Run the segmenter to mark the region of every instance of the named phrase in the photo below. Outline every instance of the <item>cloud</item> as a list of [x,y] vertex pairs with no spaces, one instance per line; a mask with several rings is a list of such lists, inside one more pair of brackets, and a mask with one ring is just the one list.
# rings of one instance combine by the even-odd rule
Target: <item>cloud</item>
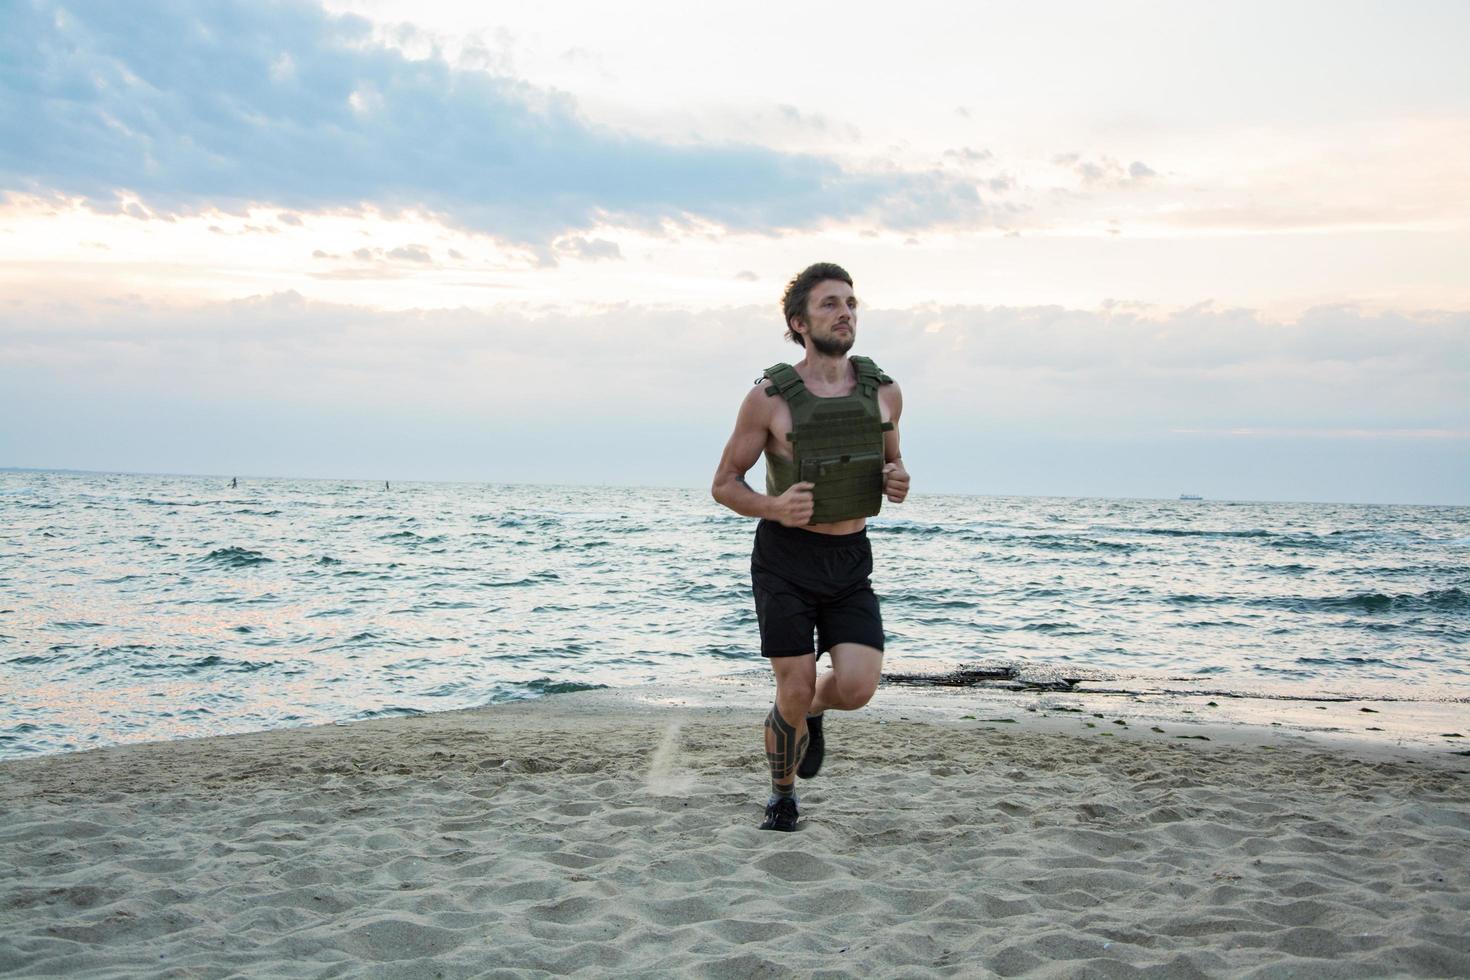
[[569,236],[555,241],[554,246],[559,253],[590,261],[605,259],[621,260],[623,257],[619,246],[614,242],[602,239],[591,239],[579,236]]
[[588,123],[570,98],[502,74],[453,66],[435,50],[417,60],[378,42],[368,21],[302,4],[160,2],[141,6],[98,4],[73,9],[48,0],[23,0],[7,7],[7,26],[0,44],[0,103],[11,108],[0,114],[0,190],[81,197],[93,207],[150,218],[263,204],[294,213],[371,206],[389,214],[407,209],[428,210],[449,224],[521,243],[545,245],[562,234],[610,222],[652,229],[697,218],[740,231],[773,232],[857,219],[899,229],[985,223],[987,211],[965,182],[939,172],[849,171],[829,158],[746,145],[672,144],[625,134]]
[[391,260],[416,262],[417,263],[431,263],[433,259],[427,248],[421,245],[411,244],[395,248],[386,252],[386,257]]
[[1100,187],[1123,188],[1136,187],[1158,176],[1156,171],[1141,161],[1135,160],[1125,168],[1118,160],[1105,155],[1095,160],[1086,159],[1077,154],[1063,154],[1053,158],[1053,163],[1068,167],[1082,177],[1083,186],[1096,188]]
[[[860,345],[912,391],[915,411],[986,429],[1148,432],[1207,430],[1381,432],[1387,437],[1470,429],[1470,312],[1366,312],[1344,307],[1320,307],[1291,322],[1208,303],[1170,312],[1115,302],[1097,311],[1052,307],[921,306],[898,310],[870,309],[860,323]],[[57,388],[201,391],[236,387],[261,400],[352,399],[386,389],[435,404],[479,403],[487,371],[502,380],[484,405],[496,411],[506,393],[524,394],[526,411],[562,411],[558,402],[545,402],[548,379],[592,402],[616,390],[657,391],[652,403],[706,404],[709,379],[769,364],[773,354],[795,356],[782,342],[779,322],[765,305],[698,311],[618,305],[592,312],[438,309],[393,312],[313,301],[287,293],[183,308],[132,300],[52,303],[17,298],[0,302],[0,389],[41,379]],[[580,353],[574,366],[555,352],[568,345]],[[721,401],[709,408],[720,418],[734,407]],[[548,350],[548,334],[565,342]]]
[[[418,477],[698,484],[708,478],[749,381],[774,360],[797,357],[767,304],[697,311],[616,304],[584,313],[518,307],[389,311],[317,302],[286,293],[226,303],[174,306],[131,300],[0,298],[0,414],[18,424],[0,428],[0,456],[17,464],[218,472],[223,469],[326,475],[393,470]],[[1119,302],[1099,311],[1047,307],[926,306],[865,312],[858,343],[904,386],[906,456],[929,490],[1048,493],[1205,493],[1298,498],[1470,501],[1463,461],[1470,441],[1470,313],[1381,313],[1326,307],[1291,322],[1207,304],[1166,313]],[[630,438],[653,438],[666,449],[654,471],[622,449]],[[266,453],[283,438],[299,450],[288,458]],[[356,457],[346,450],[365,431],[374,438]]]
[[[427,247],[419,244],[407,244],[388,249],[366,246],[355,249],[347,256],[315,248],[311,254],[313,259],[340,261],[347,257],[358,263],[322,271],[307,272],[310,278],[321,280],[372,280],[403,279],[412,275],[411,266],[435,266],[433,256]],[[451,250],[451,257],[458,255]]]
[[862,137],[860,131],[850,124],[840,124],[829,121],[825,115],[819,113],[805,112],[790,104],[777,104],[776,111],[783,123],[795,129],[826,135],[831,135],[854,142]]
[[967,146],[946,150],[943,155],[960,163],[970,165],[987,163],[993,161],[994,157],[993,152],[986,148],[977,149]]
[[1140,310],[1123,303],[1098,312],[1052,307],[935,307],[896,312],[884,326],[904,358],[888,369],[916,379],[927,395],[958,407],[978,425],[1042,429],[1063,425],[1078,432],[1138,432],[1194,428],[1202,429],[1465,430],[1470,421],[1470,313],[1390,312],[1370,314],[1348,307],[1318,307],[1289,322],[1246,309],[1222,309],[1207,303],[1172,312]]

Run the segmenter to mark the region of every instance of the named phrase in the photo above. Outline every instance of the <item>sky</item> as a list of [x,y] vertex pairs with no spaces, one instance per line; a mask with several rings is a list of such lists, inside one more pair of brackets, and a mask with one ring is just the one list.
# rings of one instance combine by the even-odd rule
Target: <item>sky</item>
[[1470,504],[1470,59],[1470,7],[1462,2],[1071,2],[814,6],[751,2],[698,8],[667,2],[484,5],[388,0],[120,4],[0,0],[0,466],[332,478],[707,487],[744,391],[768,364],[799,359],[778,312],[784,282],[811,261],[836,261],[852,272],[861,304],[857,346],[903,385],[902,441],[915,492]]

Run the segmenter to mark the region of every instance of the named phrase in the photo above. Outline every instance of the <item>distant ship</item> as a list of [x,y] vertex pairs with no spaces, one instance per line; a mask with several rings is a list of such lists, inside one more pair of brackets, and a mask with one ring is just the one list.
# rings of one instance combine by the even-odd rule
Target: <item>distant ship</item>
[[1202,495],[1181,493],[1178,500],[1185,501],[1198,501],[1203,499]]

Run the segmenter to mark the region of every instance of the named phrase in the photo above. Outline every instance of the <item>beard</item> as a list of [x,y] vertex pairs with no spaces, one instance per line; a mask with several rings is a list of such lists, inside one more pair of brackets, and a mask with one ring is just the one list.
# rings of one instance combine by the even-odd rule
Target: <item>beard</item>
[[848,337],[844,339],[835,337],[819,337],[809,334],[808,339],[813,347],[820,353],[826,356],[838,356],[846,354],[852,347],[856,336],[850,333]]

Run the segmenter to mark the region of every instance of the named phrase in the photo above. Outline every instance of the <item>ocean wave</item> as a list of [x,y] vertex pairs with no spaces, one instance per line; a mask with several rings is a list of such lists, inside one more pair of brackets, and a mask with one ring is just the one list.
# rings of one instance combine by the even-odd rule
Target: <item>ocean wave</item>
[[900,605],[915,609],[979,609],[979,604],[973,599],[944,598],[929,594],[906,593],[888,593],[881,598],[885,604]]
[[1038,622],[1024,624],[1021,629],[1028,632],[1037,632],[1050,635],[1071,636],[1087,635],[1090,631],[1079,628],[1076,624],[1064,622]]
[[[210,673],[226,673],[249,674],[276,666],[277,661],[249,661],[211,654],[193,659],[184,659],[173,657],[161,660],[132,662],[127,665],[130,670],[142,673],[164,673],[172,675],[193,676]],[[100,651],[105,654],[132,653],[158,649],[148,645],[127,645]]]
[[530,694],[537,695],[549,695],[573,693],[607,688],[607,684],[585,683],[553,679],[549,677],[544,677],[525,682],[521,682],[517,685]]
[[1381,530],[1341,529],[1322,534],[1302,533],[1282,534],[1270,543],[1270,547],[1308,549],[1321,549],[1337,551],[1358,549],[1364,546],[1396,546],[1433,540],[1416,531],[1408,530],[1385,531]]
[[273,562],[273,559],[266,557],[262,552],[240,547],[227,547],[214,550],[195,560],[197,564],[229,569],[235,569],[252,567]]
[[1068,535],[1043,534],[1033,535],[1008,536],[994,539],[998,542],[1015,543],[1046,550],[1091,552],[1096,551],[1131,553],[1139,549],[1133,544],[1101,540],[1094,538]]
[[421,709],[403,706],[391,705],[380,708],[362,710],[342,720],[345,723],[387,718],[406,717],[417,717],[428,713]]
[[510,588],[531,586],[545,582],[560,581],[561,577],[556,571],[544,570],[518,579],[499,581],[486,581],[479,583],[484,588]]
[[410,530],[404,530],[380,536],[375,540],[386,542],[395,542],[415,545],[426,544],[443,543],[445,539],[439,535],[424,536]]
[[1169,537],[1185,537],[1238,539],[1272,538],[1277,536],[1276,532],[1258,528],[1235,530],[1206,530],[1187,528],[1144,528],[1122,527],[1102,527],[1093,529],[1122,534]]
[[1470,593],[1456,587],[1451,589],[1431,590],[1417,595],[1404,593],[1391,595],[1380,592],[1361,592],[1344,596],[1310,597],[1272,597],[1247,600],[1246,605],[1282,608],[1297,612],[1354,612],[1369,613],[1441,611],[1445,612],[1470,611]]
[[1358,666],[1369,665],[1383,665],[1395,669],[1404,669],[1399,665],[1374,657],[1345,656],[1341,657],[1321,657],[1301,656],[1296,658],[1296,663],[1304,665],[1338,667],[1346,665]]
[[963,529],[948,526],[932,524],[921,524],[908,522],[882,523],[875,522],[868,526],[869,533],[881,536],[895,536],[912,535],[924,537],[955,533]]
[[498,517],[484,517],[485,520],[492,521],[497,527],[511,529],[541,530],[561,526],[561,521],[553,516],[539,516],[525,517],[517,515],[502,515]]
[[34,654],[25,655],[4,661],[7,665],[24,666],[39,666],[69,659],[66,653],[56,653],[50,656]]

